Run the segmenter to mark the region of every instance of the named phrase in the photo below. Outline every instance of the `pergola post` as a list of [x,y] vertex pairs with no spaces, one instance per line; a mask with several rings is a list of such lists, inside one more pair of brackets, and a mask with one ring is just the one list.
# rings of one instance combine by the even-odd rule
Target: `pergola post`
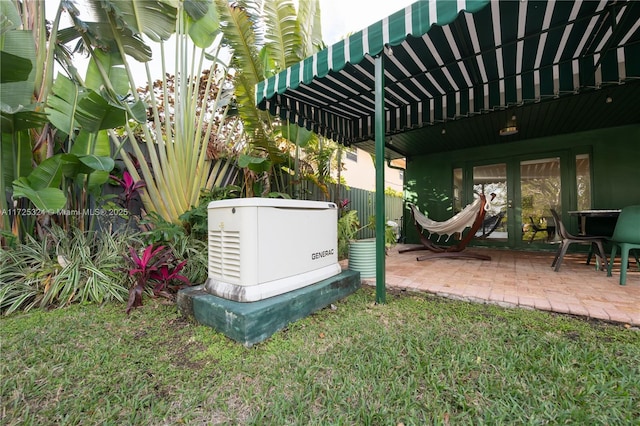
[[382,304],[386,302],[385,257],[385,195],[384,190],[385,160],[385,113],[384,109],[385,105],[384,96],[384,59],[382,53],[374,58],[375,64],[375,137],[376,193],[375,197],[376,205],[375,212],[376,246],[376,303]]

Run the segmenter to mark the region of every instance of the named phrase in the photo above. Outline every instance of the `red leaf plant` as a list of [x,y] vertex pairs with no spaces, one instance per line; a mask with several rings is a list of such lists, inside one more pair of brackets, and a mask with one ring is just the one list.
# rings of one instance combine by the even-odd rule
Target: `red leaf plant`
[[129,208],[132,198],[137,195],[140,189],[146,186],[145,182],[142,180],[135,181],[131,175],[128,171],[124,171],[122,179],[110,174],[110,178],[114,180],[119,184],[123,191],[121,196],[123,199],[123,207]]
[[[154,295],[161,295],[168,296],[167,290],[176,291],[183,287],[190,284],[189,280],[184,276],[179,274],[187,262],[186,260],[172,267],[166,264],[160,266],[159,270],[155,271],[151,273],[151,278],[156,281],[153,290]],[[181,281],[184,285],[172,285],[172,281],[176,280]]]
[[147,285],[153,285],[153,295],[168,295],[165,289],[175,289],[182,286],[171,286],[172,280],[179,280],[186,284],[190,284],[187,278],[179,274],[180,270],[185,266],[186,260],[174,266],[175,259],[169,247],[149,245],[143,251],[140,257],[133,247],[128,248],[130,255],[127,259],[132,267],[128,271],[129,276],[134,277],[134,283],[129,292],[129,297],[126,312],[128,315],[132,309],[142,306],[142,295]]

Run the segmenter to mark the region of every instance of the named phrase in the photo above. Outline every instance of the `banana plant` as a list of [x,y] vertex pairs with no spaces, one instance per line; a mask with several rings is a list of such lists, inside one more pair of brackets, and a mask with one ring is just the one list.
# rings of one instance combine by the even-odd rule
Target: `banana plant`
[[33,93],[36,75],[35,65],[36,59],[36,51],[32,33],[22,29],[21,16],[11,2],[0,2],[0,43],[1,53],[0,69],[2,77],[0,83],[1,138],[0,153],[0,164],[2,168],[0,175],[0,189],[3,193],[0,197],[0,206],[2,210],[0,229],[3,238],[11,234],[12,224],[9,213],[15,206],[8,203],[11,182],[17,177],[26,176],[31,168],[32,150],[29,128],[41,126],[47,121],[44,116],[36,111],[36,106],[33,102]]
[[66,143],[64,150],[45,160],[27,176],[18,178],[14,183],[14,198],[27,197],[38,209],[53,212],[63,208],[67,203],[65,193],[60,187],[62,176],[75,180],[91,192],[106,182],[110,172],[114,166],[114,162],[110,155],[109,140],[105,130],[122,125],[128,120],[125,108],[117,104],[110,104],[96,92],[79,86],[63,75],[59,75],[47,100],[45,111],[50,122],[57,130],[59,138]]
[[[64,208],[84,210],[88,205],[88,194],[97,194],[114,167],[107,130],[124,124],[139,108],[127,106],[125,100],[86,87],[70,61],[67,53],[58,43],[60,17],[64,8],[74,8],[73,3],[64,0],[60,3],[47,41],[45,18],[45,1],[22,1],[20,14],[12,2],[2,2],[2,29],[0,35],[2,59],[2,145],[0,151],[1,174],[0,187],[7,196],[0,197],[3,211],[15,214],[3,214],[0,229],[5,235],[10,230],[14,235],[28,233],[36,215],[55,213]],[[53,59],[64,65],[69,78],[61,74],[53,81]],[[78,223],[82,229],[86,227],[89,220],[87,216]],[[71,217],[62,214],[58,219],[68,224]],[[17,209],[9,208],[8,200],[13,202]]]
[[[35,212],[54,210],[64,206],[66,196],[55,186],[60,183],[58,165],[53,161],[43,162],[53,148],[47,142],[51,142],[52,128],[43,109],[43,102],[50,91],[53,71],[53,47],[47,47],[44,1],[26,1],[21,3],[20,14],[12,2],[2,2],[0,42],[2,58],[1,65],[3,78],[0,83],[2,119],[2,144],[0,148],[0,161],[2,168],[0,187],[3,193],[0,202],[3,213],[0,228],[3,237],[10,235],[21,238],[30,230],[35,222]],[[61,16],[58,12],[53,25],[48,46],[55,46],[57,24]]]
[[[114,166],[107,130],[124,125],[128,117],[126,108],[119,102],[110,103],[102,96],[93,90],[79,86],[63,75],[59,75],[54,83],[45,108],[49,122],[56,130],[56,136],[65,146],[59,151],[42,162],[26,176],[22,176],[13,181],[13,199],[24,197],[30,200],[38,211],[44,213],[56,213],[65,207],[83,212],[89,207],[87,194],[98,195],[103,184],[107,182],[110,172]],[[93,215],[61,215],[60,219],[68,225],[72,224],[83,229],[91,226]]]

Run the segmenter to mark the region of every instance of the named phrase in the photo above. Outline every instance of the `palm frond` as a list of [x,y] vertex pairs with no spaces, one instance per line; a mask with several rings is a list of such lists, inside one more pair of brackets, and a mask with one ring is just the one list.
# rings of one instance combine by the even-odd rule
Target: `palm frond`
[[266,29],[265,34],[265,49],[268,56],[275,66],[275,69],[268,71],[271,75],[283,70],[301,60],[301,45],[300,28],[293,0],[276,0],[274,1],[268,1],[264,3],[265,25]]
[[250,80],[256,82],[261,81],[264,77],[264,72],[258,59],[258,51],[256,47],[258,43],[254,26],[254,23],[245,9],[240,7],[231,5],[225,0],[216,0],[216,2],[221,21],[221,25],[224,35],[224,42],[233,48],[233,61],[240,72],[247,75]]
[[226,43],[233,47],[234,53],[234,66],[239,70],[234,81],[239,114],[243,120],[244,130],[254,146],[263,149],[275,163],[280,153],[275,144],[271,125],[272,119],[268,112],[262,111],[255,107],[255,85],[265,77],[264,70],[256,47],[256,29],[251,16],[246,9],[235,6],[230,6],[225,0],[217,0],[218,8],[221,18]]
[[[117,20],[118,27],[129,29],[135,35],[144,34],[152,40],[156,42],[163,40],[168,40],[175,30],[176,16],[176,9],[169,2],[149,0],[118,0],[116,1],[104,0],[97,1],[93,0],[88,3],[92,6],[94,12],[105,11]],[[99,4],[100,8],[96,8]]]
[[133,26],[129,25],[124,21],[119,21],[117,16],[113,15],[112,8],[107,4],[105,9],[99,0],[91,0],[86,3],[93,10],[95,22],[86,21],[81,18],[77,9],[71,8],[66,9],[73,22],[73,27],[64,29],[59,31],[59,39],[61,43],[67,43],[79,38],[83,39],[86,45],[99,49],[105,52],[119,52],[115,39],[118,38],[123,47],[123,52],[141,62],[151,61],[152,55],[151,49],[140,37],[141,32]]
[[325,47],[322,36],[321,25],[321,16],[319,0],[306,0],[299,2],[298,21],[300,29],[301,41],[301,53],[300,57],[303,59],[317,52]]

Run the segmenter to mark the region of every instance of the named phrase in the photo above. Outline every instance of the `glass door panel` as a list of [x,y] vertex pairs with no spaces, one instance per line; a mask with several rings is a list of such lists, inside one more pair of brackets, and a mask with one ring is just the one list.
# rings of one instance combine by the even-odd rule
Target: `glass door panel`
[[561,214],[561,188],[560,157],[520,161],[520,177],[522,241],[528,243],[551,243],[555,236],[555,224],[549,209],[553,208]]
[[581,154],[576,156],[576,160],[577,202],[577,210],[587,210],[591,209],[591,199],[590,158],[589,154]]
[[491,198],[491,193],[495,194],[495,198],[491,202],[491,207],[486,213],[483,227],[479,230],[477,235],[489,240],[506,241],[508,238],[508,216],[507,211],[508,203],[507,180],[507,167],[506,163],[498,163],[473,167],[473,191],[477,193],[484,193],[489,201]]

